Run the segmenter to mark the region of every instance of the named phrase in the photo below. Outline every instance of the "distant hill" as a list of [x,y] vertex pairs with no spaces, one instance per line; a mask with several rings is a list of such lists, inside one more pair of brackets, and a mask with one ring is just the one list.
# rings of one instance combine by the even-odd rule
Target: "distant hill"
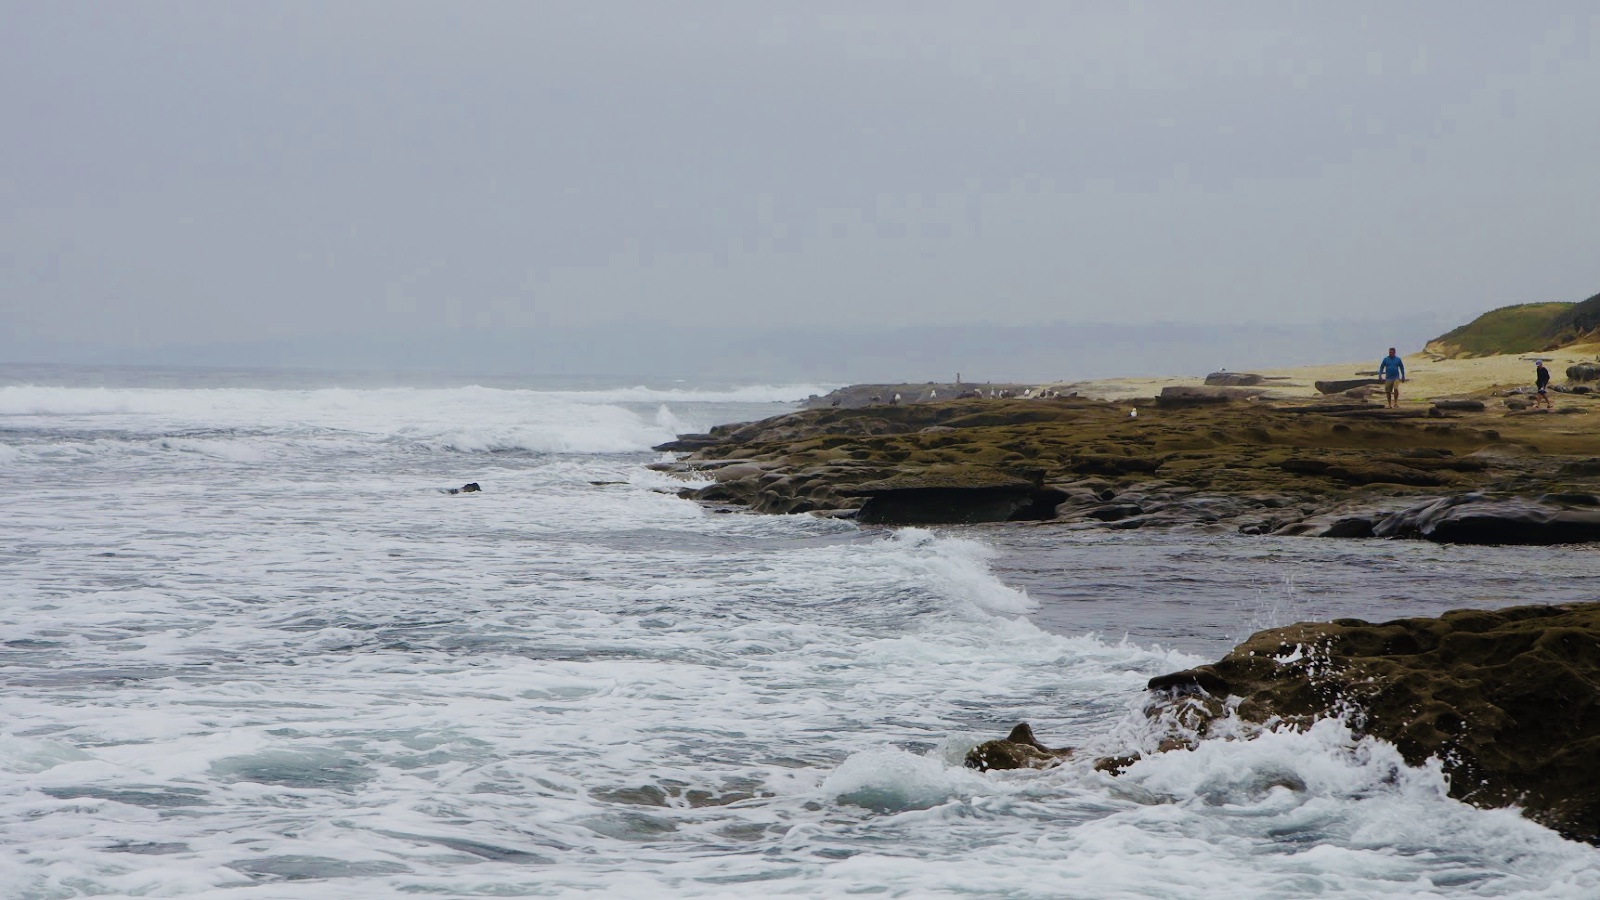
[[1454,329],[1428,342],[1424,351],[1448,358],[1466,358],[1554,350],[1573,343],[1594,341],[1600,334],[1600,293],[1582,302],[1553,302],[1512,305],[1489,311],[1471,322]]
[[1600,330],[1600,293],[1584,301],[1574,304],[1557,318],[1552,325],[1552,337],[1562,345],[1573,343],[1581,340],[1587,342],[1595,337]]

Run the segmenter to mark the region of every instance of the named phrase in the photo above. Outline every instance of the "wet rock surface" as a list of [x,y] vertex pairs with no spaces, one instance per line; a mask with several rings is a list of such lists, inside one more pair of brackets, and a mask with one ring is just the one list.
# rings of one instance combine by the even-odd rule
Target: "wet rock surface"
[[1020,723],[1012,729],[1006,738],[984,742],[968,752],[964,761],[965,766],[983,771],[1050,768],[1072,757],[1075,749],[1070,747],[1052,748],[1046,746],[1036,738],[1029,723]]
[[1216,663],[1151,679],[1149,715],[1192,724],[1188,739],[1204,739],[1216,723],[1231,714],[1249,723],[1279,727],[1304,727],[1323,718],[1344,718],[1355,731],[1393,743],[1411,765],[1438,758],[1450,777],[1450,795],[1481,807],[1519,806],[1527,816],[1572,838],[1600,845],[1600,699],[1600,602],[1554,606],[1526,606],[1493,611],[1468,610],[1375,624],[1353,618],[1260,631]]
[[1543,495],[1537,499],[1517,497],[1490,497],[1480,494],[1468,494],[1443,498],[1413,507],[1384,518],[1375,524],[1373,537],[1419,537],[1441,543],[1480,544],[1546,545],[1600,541],[1600,510],[1593,495],[1575,492]]

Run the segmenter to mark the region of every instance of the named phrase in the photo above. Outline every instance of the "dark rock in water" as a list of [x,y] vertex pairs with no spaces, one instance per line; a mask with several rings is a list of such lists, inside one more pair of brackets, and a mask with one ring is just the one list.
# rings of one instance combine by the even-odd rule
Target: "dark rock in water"
[[1357,388],[1370,385],[1379,385],[1383,383],[1381,379],[1371,378],[1323,381],[1314,382],[1315,389],[1322,394],[1339,394]]
[[1049,748],[1036,739],[1028,723],[1020,723],[1003,739],[985,742],[970,750],[965,758],[965,766],[983,771],[1030,768],[1041,769],[1056,766],[1073,755],[1074,748]]
[[1302,728],[1319,719],[1343,717],[1355,731],[1393,743],[1412,766],[1437,758],[1450,776],[1449,795],[1481,807],[1519,806],[1525,815],[1574,839],[1600,844],[1600,607],[1600,603],[1585,603],[1556,606],[1530,606],[1491,611],[1467,610],[1377,624],[1354,619],[1299,624],[1257,633],[1217,663],[1152,679],[1148,687],[1158,695],[1147,712],[1157,718],[1179,709],[1201,720],[1193,734],[1204,737],[1208,723],[1227,715],[1223,697],[1238,697],[1237,716],[1247,722]]
[[1240,373],[1218,372],[1207,375],[1203,383],[1207,386],[1234,386],[1247,387],[1261,384],[1266,380],[1263,376],[1251,373]]
[[894,525],[960,524],[1050,519],[1054,517],[1056,506],[1068,497],[1064,491],[1043,487],[1037,474],[1030,478],[1003,471],[963,468],[959,469],[931,469],[858,485],[841,491],[845,496],[866,497],[856,516],[857,521],[867,524]]
[[1539,501],[1517,498],[1490,498],[1480,494],[1464,494],[1438,499],[1410,508],[1385,520],[1373,530],[1377,537],[1419,537],[1439,543],[1479,544],[1544,545],[1600,541],[1600,510],[1584,502],[1571,503],[1555,499],[1558,495],[1547,495]]
[[459,488],[451,488],[445,489],[445,492],[452,495],[466,493],[479,492],[481,489],[478,483],[468,483]]
[[675,440],[656,445],[651,449],[661,452],[690,452],[722,443],[725,438],[706,434],[684,434],[678,436]]

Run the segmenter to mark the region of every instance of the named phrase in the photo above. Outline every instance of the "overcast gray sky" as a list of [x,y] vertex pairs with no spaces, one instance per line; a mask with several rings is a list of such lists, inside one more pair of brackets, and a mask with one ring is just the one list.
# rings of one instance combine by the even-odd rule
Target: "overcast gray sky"
[[347,333],[660,321],[739,325],[1231,321],[1300,323],[1439,311],[1463,320],[1506,302],[1582,299],[1600,289],[1600,6],[1584,2],[664,2],[0,2],[0,328],[17,344],[77,340],[135,346]]

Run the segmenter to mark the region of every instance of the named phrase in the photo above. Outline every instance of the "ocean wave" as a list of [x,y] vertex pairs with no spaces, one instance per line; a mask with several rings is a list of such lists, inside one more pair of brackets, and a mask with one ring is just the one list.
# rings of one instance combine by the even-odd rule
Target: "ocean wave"
[[840,385],[799,384],[795,385],[753,385],[716,390],[702,389],[661,389],[639,386],[629,388],[586,391],[547,391],[548,396],[584,402],[615,403],[657,403],[661,402],[726,403],[793,403],[802,401],[811,396],[824,395]]
[[196,417],[217,414],[280,416],[292,414],[321,416],[356,409],[395,406],[502,408],[520,409],[549,403],[594,405],[662,403],[793,403],[830,390],[826,385],[754,385],[717,390],[661,389],[639,386],[628,388],[581,391],[549,391],[482,387],[477,385],[454,388],[413,388],[282,390],[239,388],[158,389],[148,388],[76,388],[24,385],[0,386],[0,416],[50,416],[163,415]]
[[[699,415],[681,412],[681,406],[702,407],[713,401],[744,402],[783,394],[776,389],[758,388],[714,394],[660,392],[546,392],[475,387],[444,389],[395,388],[370,390],[154,389],[12,387],[0,388],[0,419],[53,430],[118,430],[133,436],[201,430],[245,430],[265,435],[339,432],[409,440],[434,449],[474,452],[517,450],[556,453],[620,453],[644,451],[683,432],[708,427],[719,413],[702,408]],[[678,412],[661,402],[651,414],[625,405],[646,399],[672,397],[681,404]]]

